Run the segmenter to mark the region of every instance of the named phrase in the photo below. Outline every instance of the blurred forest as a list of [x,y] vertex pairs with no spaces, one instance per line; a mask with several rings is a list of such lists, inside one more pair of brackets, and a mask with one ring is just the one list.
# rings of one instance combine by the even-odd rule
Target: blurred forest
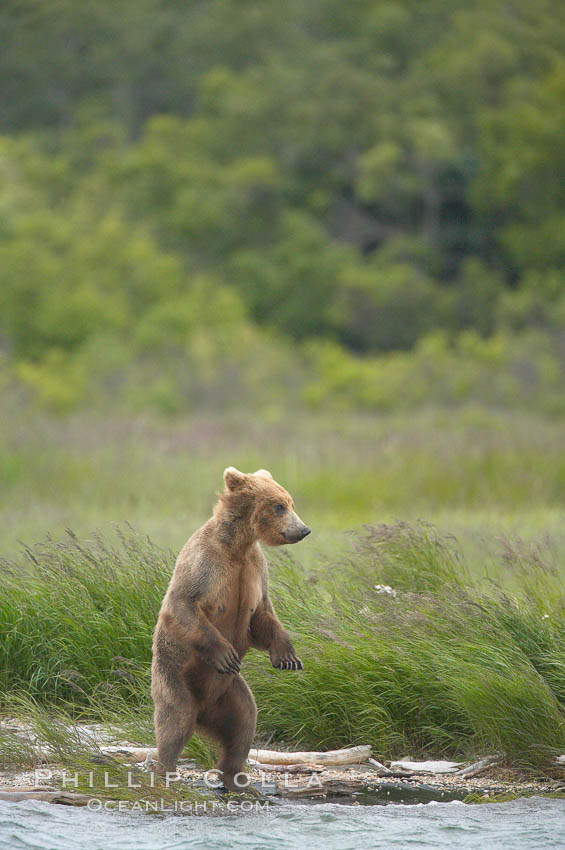
[[266,414],[296,406],[332,410],[402,410],[425,404],[479,404],[565,414],[565,4],[560,0],[349,0],[285,0],[3,0],[0,15],[0,388],[6,399],[31,399],[55,412],[90,405],[173,413],[246,406]]

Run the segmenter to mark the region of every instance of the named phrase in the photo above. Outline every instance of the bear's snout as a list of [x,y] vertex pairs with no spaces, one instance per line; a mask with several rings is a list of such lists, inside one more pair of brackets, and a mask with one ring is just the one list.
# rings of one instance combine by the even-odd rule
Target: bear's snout
[[303,523],[301,519],[295,514],[295,522],[290,525],[282,534],[289,543],[298,543],[311,533],[311,529]]

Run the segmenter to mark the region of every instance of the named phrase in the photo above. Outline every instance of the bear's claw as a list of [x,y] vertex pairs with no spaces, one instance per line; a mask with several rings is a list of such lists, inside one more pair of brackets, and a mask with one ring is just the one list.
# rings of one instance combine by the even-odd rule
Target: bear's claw
[[302,662],[299,658],[295,656],[291,656],[290,658],[288,657],[280,659],[273,664],[273,666],[281,670],[303,670],[304,666]]
[[241,661],[238,655],[234,649],[230,649],[220,656],[214,665],[217,671],[221,674],[239,674],[241,666]]

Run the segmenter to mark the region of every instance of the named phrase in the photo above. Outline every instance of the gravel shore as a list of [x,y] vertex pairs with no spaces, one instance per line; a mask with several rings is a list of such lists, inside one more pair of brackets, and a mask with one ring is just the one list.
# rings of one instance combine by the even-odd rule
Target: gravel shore
[[[314,773],[310,771],[286,774],[283,767],[280,771],[263,771],[250,767],[248,772],[253,786],[268,795],[280,793],[280,788],[301,789],[314,789],[337,787],[339,791],[328,790],[328,796],[344,798],[361,792],[395,791],[395,799],[402,798],[404,791],[408,798],[413,798],[420,791],[433,798],[432,790],[440,801],[443,796],[464,798],[471,795],[484,800],[501,795],[521,795],[565,793],[565,779],[532,778],[513,770],[493,767],[479,777],[466,779],[451,775],[416,774],[402,778],[398,777],[379,776],[377,771],[366,765],[353,765],[339,768],[328,768]],[[39,771],[13,769],[0,771],[0,791],[16,789],[74,790],[70,769],[64,771],[55,765],[43,765]],[[196,788],[204,788],[207,775],[202,768],[193,763],[178,766],[180,781]],[[308,797],[308,793],[301,793],[300,797]]]

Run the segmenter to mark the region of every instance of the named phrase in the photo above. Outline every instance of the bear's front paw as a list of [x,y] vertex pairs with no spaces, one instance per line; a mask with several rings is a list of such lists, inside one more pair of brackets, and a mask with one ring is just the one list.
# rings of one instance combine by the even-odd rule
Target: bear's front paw
[[296,655],[292,648],[281,654],[271,654],[271,660],[273,667],[282,670],[303,670],[304,666],[301,660]]
[[237,653],[233,647],[230,646],[216,655],[213,660],[213,665],[217,672],[223,674],[239,674],[241,665],[241,661]]

